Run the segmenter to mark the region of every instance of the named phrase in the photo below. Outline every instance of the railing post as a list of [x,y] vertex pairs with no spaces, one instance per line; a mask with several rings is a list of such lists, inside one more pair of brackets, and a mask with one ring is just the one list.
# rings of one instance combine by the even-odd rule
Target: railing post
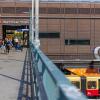
[[39,0],[35,0],[35,45],[37,49],[40,45],[39,34]]

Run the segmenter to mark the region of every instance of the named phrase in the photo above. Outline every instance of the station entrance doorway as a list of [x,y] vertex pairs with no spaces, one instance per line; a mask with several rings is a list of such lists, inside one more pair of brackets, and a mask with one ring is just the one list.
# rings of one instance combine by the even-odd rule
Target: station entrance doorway
[[23,41],[23,45],[24,47],[28,47],[29,39],[29,32],[28,28],[29,30],[29,25],[18,25],[20,26],[16,25],[18,26],[12,25],[3,25],[2,27],[3,39],[7,38],[11,40],[12,40],[17,37],[19,40],[19,41],[22,40]]

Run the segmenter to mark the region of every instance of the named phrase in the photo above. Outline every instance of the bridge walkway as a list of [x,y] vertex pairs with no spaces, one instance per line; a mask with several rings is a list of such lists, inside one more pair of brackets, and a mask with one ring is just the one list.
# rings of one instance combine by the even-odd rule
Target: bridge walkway
[[[31,98],[30,93],[32,93],[28,91],[31,89],[29,89],[31,84],[30,83],[30,68],[27,67],[28,63],[28,59],[27,55],[26,55],[27,54],[27,50],[25,47],[24,50],[22,52],[20,51],[11,50],[9,54],[4,54],[4,53],[0,51],[0,100],[25,100],[23,99],[29,100],[31,99],[30,96]],[[25,58],[25,54],[26,56]]]

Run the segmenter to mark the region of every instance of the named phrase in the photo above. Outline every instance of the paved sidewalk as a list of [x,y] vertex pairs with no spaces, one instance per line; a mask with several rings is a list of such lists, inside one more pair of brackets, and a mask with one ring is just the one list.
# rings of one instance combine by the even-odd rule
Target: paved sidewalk
[[4,54],[0,53],[0,100],[17,100],[19,90],[21,77],[22,76],[22,72],[25,58],[26,50],[25,48],[21,53],[21,51],[17,51],[17,52],[14,50],[10,51],[10,53],[8,54]]

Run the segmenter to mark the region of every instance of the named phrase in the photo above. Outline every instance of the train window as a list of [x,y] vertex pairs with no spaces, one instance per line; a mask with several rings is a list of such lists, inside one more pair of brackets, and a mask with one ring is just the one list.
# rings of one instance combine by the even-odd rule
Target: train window
[[96,81],[88,81],[87,85],[88,87],[88,89],[96,89],[97,85],[96,87]]
[[80,88],[80,82],[78,81],[72,81],[73,86],[74,84],[79,90]]

